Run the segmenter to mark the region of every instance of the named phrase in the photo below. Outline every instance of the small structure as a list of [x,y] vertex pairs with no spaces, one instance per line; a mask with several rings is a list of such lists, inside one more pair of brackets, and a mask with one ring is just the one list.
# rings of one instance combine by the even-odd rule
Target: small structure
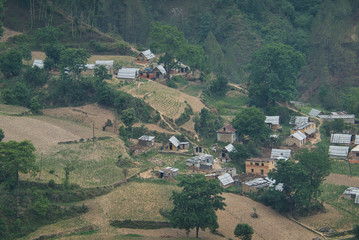
[[155,56],[151,51],[150,49],[147,50],[142,52],[137,55],[136,59],[136,63],[140,63],[143,64],[147,63],[154,58],[155,58]]
[[195,145],[197,146],[193,146],[193,151],[194,155],[198,155],[203,153],[203,147],[201,146]]
[[268,127],[272,129],[273,128],[275,128],[279,126],[280,122],[279,123],[280,117],[278,116],[266,116],[265,122],[268,126]]
[[347,159],[349,151],[349,147],[343,146],[329,146],[329,157],[339,159]]
[[196,156],[186,160],[186,165],[189,167],[194,167],[199,168],[204,170],[208,170],[212,169],[212,165],[214,164],[214,158],[212,155],[206,154],[201,154],[203,155]]
[[174,177],[178,176],[178,170],[177,168],[167,167],[164,169],[160,169],[159,172],[159,178],[176,178]]
[[331,134],[331,136],[330,143],[333,144],[337,144],[350,145],[352,140],[352,136],[354,135],[348,134]]
[[111,73],[114,65],[114,60],[96,60],[95,63],[95,67],[104,66],[105,66],[107,70]]
[[236,128],[235,130],[231,124],[229,124],[221,128],[216,131],[217,133],[217,141],[219,141],[233,143],[237,141]]
[[309,113],[309,115],[313,117],[317,117],[318,115],[322,113],[321,111],[316,109],[312,109]]
[[136,79],[139,75],[139,68],[122,68],[118,70],[117,78],[122,79],[126,79],[126,80],[130,79],[132,80]]
[[154,136],[144,135],[139,138],[138,139],[138,144],[144,146],[153,146],[154,142],[154,138],[155,138]]
[[292,128],[291,127],[290,133],[292,134],[298,131],[302,132],[304,134],[309,138],[314,138],[316,133],[316,124],[313,122],[309,122],[307,123],[303,123],[299,124]]
[[305,123],[308,123],[309,119],[309,117],[303,116],[292,116],[290,119],[289,124],[293,125],[297,125]]
[[286,139],[284,143],[288,146],[291,146],[296,145],[298,147],[302,147],[307,141],[307,136],[303,133],[300,131],[298,131],[292,134]]
[[216,174],[221,175],[225,173],[227,173],[231,176],[233,177],[238,175],[237,174],[236,168],[226,167],[224,168],[223,168],[212,171],[212,173]]
[[96,66],[95,64],[87,64],[85,66],[87,71],[88,70],[93,70],[97,67]]
[[147,68],[143,71],[140,71],[139,74],[140,78],[147,79],[155,80],[158,79],[164,79],[165,75],[166,75],[166,71],[162,65],[159,65],[152,70],[150,69],[152,68]]
[[45,68],[44,67],[44,60],[35,59],[33,63],[32,68],[36,67],[35,66],[41,69]]
[[230,158],[229,153],[233,152],[237,152],[236,151],[235,147],[231,144],[228,144],[225,148],[224,147],[220,153],[219,157],[221,161],[224,160],[227,162],[227,161],[231,159]]
[[329,115],[319,115],[319,119],[320,118],[324,121],[334,121],[336,119],[341,119],[345,122],[343,123],[354,124],[355,122],[355,115],[353,114],[348,114],[345,112],[333,112]]
[[189,149],[189,142],[181,142],[174,136],[172,136],[169,140],[165,147],[165,150],[175,151],[176,150],[184,150]]
[[190,69],[189,66],[186,65],[180,62],[178,62],[176,66],[175,65],[173,69],[171,69],[170,74],[184,74],[188,73]]
[[289,149],[272,149],[270,159],[279,160],[287,160],[289,159],[291,154],[291,150]]
[[355,135],[355,143],[353,144],[358,145],[359,145],[359,135]]
[[267,178],[255,178],[251,180],[244,182],[244,184],[242,184],[242,190],[245,192],[254,192],[259,190],[260,189],[266,189],[274,184],[274,181],[266,177]]
[[358,145],[352,149],[349,154],[349,156],[350,162],[355,163],[359,163],[359,145]]
[[159,66],[155,67],[153,71],[155,75],[155,79],[164,79],[164,78],[166,74],[167,73],[165,69],[162,65],[157,65]]
[[269,171],[275,168],[274,160],[272,159],[271,159],[251,158],[249,159],[247,159],[245,164],[246,169],[246,173],[258,174],[263,175],[267,175]]
[[354,200],[355,203],[358,204],[359,204],[359,188],[357,187],[350,187],[348,188],[344,191],[343,196],[345,199]]
[[234,184],[234,181],[230,174],[226,173],[220,176],[218,176],[218,180],[219,180],[221,184],[224,188],[229,187],[229,186]]

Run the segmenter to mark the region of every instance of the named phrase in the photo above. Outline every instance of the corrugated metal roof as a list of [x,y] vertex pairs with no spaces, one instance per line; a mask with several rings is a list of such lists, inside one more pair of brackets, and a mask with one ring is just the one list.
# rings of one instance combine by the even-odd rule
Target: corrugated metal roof
[[301,123],[292,128],[292,130],[299,130],[307,128],[315,124],[312,122],[309,122],[305,123]]
[[155,57],[155,56],[151,51],[150,49],[146,50],[141,53],[148,59],[146,60],[149,60]]
[[309,115],[313,117],[317,117],[321,112],[321,111],[316,109],[312,109],[309,113]]
[[235,147],[231,144],[228,144],[225,148],[227,151],[228,152],[236,151]]
[[275,125],[279,125],[279,116],[266,116],[265,123],[269,123]]
[[351,142],[352,135],[350,134],[331,134],[331,137],[330,142],[336,144],[350,144]]
[[359,145],[359,135],[355,135],[355,144],[358,145]]
[[291,154],[291,150],[289,149],[272,149],[272,150],[270,158],[273,159],[283,159],[287,160],[289,159]]
[[329,155],[335,157],[344,157],[346,158],[349,152],[349,147],[341,146],[329,146]]
[[354,202],[355,204],[359,204],[359,194],[356,194],[356,197]]
[[37,66],[38,68],[43,69],[44,67],[44,60],[35,59],[32,66],[33,67]]
[[176,147],[177,147],[182,143],[174,136],[173,136],[168,140]]
[[324,119],[354,119],[355,117],[355,115],[353,114],[344,114],[346,115],[342,114],[344,115],[319,115],[319,118]]
[[126,79],[135,79],[137,75],[138,77],[139,68],[122,68],[118,70],[117,78]]
[[156,68],[163,74],[161,75],[165,75],[166,73],[166,71],[162,65],[158,65]]
[[264,188],[268,187],[274,183],[274,181],[269,180],[271,179],[265,178],[257,178],[253,179],[244,183],[245,185],[256,188]]
[[230,174],[226,173],[218,177],[219,180],[223,186],[224,186],[234,183],[234,181],[232,177],[231,178]]
[[144,135],[139,138],[137,139],[139,140],[148,141],[152,141],[155,137],[154,136]]
[[300,141],[305,140],[307,138],[306,135],[299,131],[294,133],[291,135],[291,136],[299,140]]
[[165,169],[172,172],[176,172],[180,169],[170,167],[166,167]]
[[88,70],[92,70],[95,69],[96,65],[94,64],[86,64],[85,66]]
[[350,187],[346,189],[343,194],[346,195],[354,195],[359,194],[359,188],[357,187]]
[[316,129],[315,128],[311,128],[305,131],[305,133],[309,135],[310,135],[316,132]]
[[309,117],[303,116],[292,116],[290,119],[289,124],[292,124],[297,125],[303,123],[307,123],[309,121]]
[[100,66],[101,65],[105,66],[110,67],[112,68],[114,64],[114,60],[96,60],[95,63],[96,66]]
[[359,145],[355,146],[357,147],[355,147],[350,151],[355,152],[359,152]]

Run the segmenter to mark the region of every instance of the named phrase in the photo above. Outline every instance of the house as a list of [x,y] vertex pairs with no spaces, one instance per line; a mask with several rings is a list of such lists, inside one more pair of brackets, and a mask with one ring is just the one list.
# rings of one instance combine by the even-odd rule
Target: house
[[142,52],[137,55],[136,59],[136,63],[140,63],[142,64],[147,63],[154,58],[155,58],[155,56],[151,51],[150,49],[147,50]]
[[284,142],[287,146],[291,146],[296,145],[298,147],[302,147],[307,141],[307,136],[303,133],[301,131],[297,131],[289,136]]
[[318,115],[322,113],[321,111],[316,109],[312,109],[309,113],[309,115],[313,117],[317,117]]
[[153,72],[155,75],[155,79],[164,79],[165,75],[166,75],[166,71],[164,67],[162,65],[158,65],[158,66],[154,68]]
[[270,159],[278,160],[285,159],[283,160],[287,160],[289,159],[291,154],[291,150],[289,149],[272,149]]
[[189,142],[181,142],[174,136],[172,136],[169,140],[165,147],[165,150],[175,151],[176,150],[184,150],[189,149]]
[[352,149],[349,154],[349,156],[350,162],[357,163],[359,163],[359,145],[358,145]]
[[218,181],[219,179],[220,183],[224,188],[229,187],[229,186],[234,184],[234,181],[230,174],[226,173],[220,176],[218,176]]
[[358,145],[359,145],[359,135],[355,135],[355,143],[353,144]]
[[278,116],[266,116],[265,122],[268,126],[268,127],[272,129],[273,128],[274,128],[278,127],[280,123],[279,122],[280,117]]
[[359,204],[359,188],[357,187],[350,187],[346,189],[343,194],[343,197],[347,199],[352,200],[353,198],[354,202],[354,203]]
[[178,170],[177,168],[167,167],[164,169],[160,169],[159,172],[159,178],[173,178],[177,176],[178,176]]
[[138,139],[138,144],[144,146],[153,146],[154,144],[154,138],[155,138],[154,136],[144,135],[139,138]]
[[217,141],[219,141],[233,143],[237,141],[237,138],[236,131],[231,124],[229,124],[221,128],[216,131],[217,133]]
[[263,175],[267,175],[269,171],[275,168],[275,164],[273,159],[267,159],[255,158],[251,158],[246,160],[245,165],[246,173],[257,174]]
[[329,146],[329,157],[339,159],[347,159],[349,151],[349,147],[343,146]]
[[88,70],[93,70],[97,67],[96,66],[95,64],[87,64],[85,66],[87,71]]
[[171,68],[170,74],[184,74],[188,73],[190,69],[189,66],[186,65],[180,62],[178,62],[176,66],[172,69]]
[[290,119],[289,124],[293,125],[297,125],[305,123],[308,123],[309,119],[309,117],[303,116],[292,116]]
[[348,134],[331,134],[331,136],[330,143],[333,144],[337,144],[350,145],[352,140],[352,136],[354,135]]
[[203,153],[203,147],[201,146],[195,145],[197,146],[193,146],[193,151],[194,155],[198,155]]
[[164,79],[165,75],[166,75],[166,71],[163,67],[162,65],[159,65],[152,70],[150,69],[152,68],[145,68],[145,70],[139,72],[139,77],[145,79],[149,79],[153,80],[160,79]]
[[41,69],[45,68],[44,67],[44,60],[35,59],[32,66],[34,69],[35,66]]
[[229,153],[233,152],[237,152],[236,151],[235,147],[231,144],[228,144],[227,146],[223,148],[219,155],[219,157],[221,161],[223,160],[227,161],[230,160]]
[[107,70],[111,73],[114,65],[114,60],[96,60],[95,63],[95,67],[104,66],[105,66]]
[[201,154],[203,155],[196,156],[186,160],[186,165],[189,167],[194,167],[206,170],[208,170],[212,169],[212,165],[214,164],[214,158],[212,155],[206,154]]
[[306,123],[302,123],[297,125],[292,128],[291,127],[290,133],[292,134],[298,131],[302,132],[304,134],[309,138],[314,138],[316,133],[316,124],[313,122],[308,122]]
[[127,79],[125,80],[129,79],[133,80],[137,78],[139,75],[139,68],[122,68],[118,70],[117,78],[122,79]]
[[274,184],[274,180],[268,179],[270,178],[264,177],[266,178],[255,178],[245,182],[242,185],[242,190],[245,192],[255,192],[261,189],[266,189]]
[[329,115],[319,115],[319,119],[320,118],[324,121],[334,121],[336,119],[343,119],[344,123],[350,124],[354,124],[355,122],[355,115],[353,114],[348,114],[345,112],[331,112],[331,114]]
[[215,174],[221,175],[225,173],[227,173],[231,176],[233,177],[238,175],[237,174],[236,168],[226,167],[223,168],[214,170],[214,171],[211,172]]

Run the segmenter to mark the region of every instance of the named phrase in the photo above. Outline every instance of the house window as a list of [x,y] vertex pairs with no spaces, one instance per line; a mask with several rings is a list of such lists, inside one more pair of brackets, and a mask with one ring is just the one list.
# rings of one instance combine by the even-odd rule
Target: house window
[[149,73],[147,73],[147,78],[149,78]]
[[356,156],[359,157],[359,153],[356,153]]
[[255,163],[255,166],[259,166],[259,163]]
[[252,161],[251,163],[250,161],[250,165],[253,165]]
[[264,170],[261,170],[261,174],[263,175],[264,174]]
[[264,166],[264,163],[261,163],[261,166]]
[[254,169],[251,169],[252,174],[254,171]]

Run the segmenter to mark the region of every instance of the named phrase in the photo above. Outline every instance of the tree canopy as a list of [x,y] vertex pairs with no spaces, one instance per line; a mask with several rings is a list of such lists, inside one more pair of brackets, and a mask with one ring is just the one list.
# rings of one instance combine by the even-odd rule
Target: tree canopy
[[6,78],[8,78],[12,76],[16,76],[20,74],[22,66],[22,54],[19,50],[13,49],[1,54],[0,57],[0,69],[3,74]]
[[87,50],[83,49],[68,48],[68,49],[63,50],[60,55],[60,63],[61,71],[63,72],[67,72],[71,75],[73,80],[76,80],[82,71],[85,70],[85,66],[90,55]]
[[245,223],[241,224],[237,224],[235,229],[234,231],[234,235],[237,237],[241,238],[243,240],[251,240],[252,238],[253,232],[254,234],[253,228],[249,225]]
[[204,175],[197,174],[190,176],[184,176],[178,185],[183,188],[181,192],[173,192],[172,199],[173,199],[174,207],[171,213],[171,221],[175,227],[189,231],[194,228],[196,229],[196,236],[198,239],[198,232],[200,228],[204,230],[207,228],[214,230],[218,228],[217,217],[215,211],[219,209],[224,209],[225,205],[223,197],[218,195],[222,193],[223,189],[220,185],[218,179],[211,179],[207,181]]
[[249,77],[249,95],[251,103],[260,106],[274,105],[275,101],[288,101],[293,99],[297,92],[297,75],[301,67],[304,65],[305,59],[303,54],[295,50],[290,46],[280,43],[273,43],[266,45],[257,51],[256,51],[252,57],[249,67],[250,76]]

